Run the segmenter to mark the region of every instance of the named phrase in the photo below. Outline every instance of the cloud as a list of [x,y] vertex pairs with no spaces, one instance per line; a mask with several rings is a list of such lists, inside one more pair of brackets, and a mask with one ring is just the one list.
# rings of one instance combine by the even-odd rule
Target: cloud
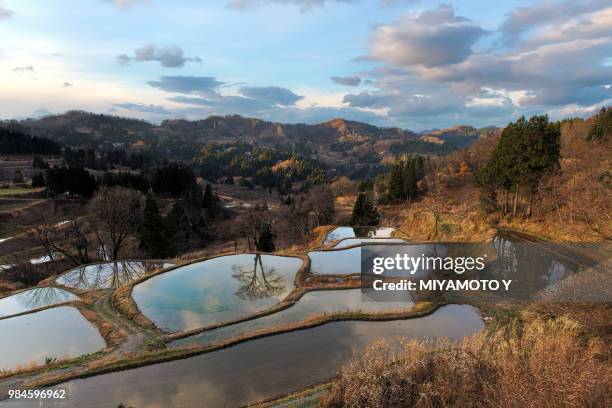
[[354,76],[341,77],[333,76],[335,77],[331,77],[332,82],[342,85],[347,86],[356,87],[354,86],[359,86],[361,82],[361,78]]
[[14,73],[15,72],[23,73],[26,72],[32,72],[34,71],[34,67],[31,65],[27,66],[17,67],[13,68]]
[[[149,81],[148,85],[173,94],[166,99],[171,103],[185,106],[174,108],[170,111],[161,111],[151,113],[177,117],[199,118],[214,115],[223,115],[236,114],[268,120],[293,123],[317,123],[340,116],[356,120],[362,120],[371,122],[382,123],[382,117],[373,113],[350,107],[343,108],[327,107],[296,107],[296,102],[303,100],[304,96],[298,95],[289,89],[277,86],[242,86],[229,94],[225,82],[220,81],[213,77],[173,76],[162,76],[159,81]],[[140,104],[117,104],[113,106],[142,112],[150,107]]]
[[239,93],[246,97],[266,101],[285,106],[293,105],[300,100],[304,97],[297,95],[288,89],[274,86],[262,87],[252,87],[247,86],[239,88]]
[[443,66],[458,63],[467,59],[473,52],[471,48],[476,41],[487,32],[465,17],[455,15],[453,7],[449,5],[440,5],[437,9],[423,12],[415,16],[405,16],[392,25],[383,25],[376,28],[370,41],[368,58],[385,61],[400,66],[417,66],[432,67]]
[[116,59],[117,64],[122,66],[126,66],[130,64],[131,58],[126,54],[121,54],[117,56]]
[[128,110],[145,113],[149,113],[161,115],[172,115],[175,113],[160,105],[145,104],[137,103],[115,103],[112,107]]
[[161,76],[159,81],[150,81],[146,83],[151,86],[167,92],[181,93],[186,94],[192,94],[207,95],[216,94],[216,90],[225,83],[217,81],[215,77],[195,76]]
[[[381,65],[361,74],[373,82],[370,91],[345,95],[343,100],[348,106],[363,109],[385,110],[389,118],[409,126],[426,127],[429,123],[438,127],[468,120],[481,125],[492,124],[502,125],[522,114],[528,115],[562,111],[565,105],[575,111],[578,106],[590,111],[612,97],[612,65],[609,58],[612,53],[612,8],[599,0],[568,2],[540,1],[527,8],[518,8],[509,14],[496,31],[485,31],[466,18],[456,15],[451,6],[443,6],[398,20],[395,24],[374,27],[365,59],[380,61]],[[476,51],[471,48],[475,40],[491,33],[504,42],[504,46]]]
[[71,83],[64,81],[66,82],[64,82],[62,87],[65,88],[71,87],[75,86]]
[[343,97],[343,102],[349,104],[349,106],[363,108],[382,108],[387,107],[394,103],[396,99],[392,94],[381,92],[362,92],[357,94],[348,94]]
[[537,3],[527,7],[519,7],[508,13],[500,28],[503,43],[508,46],[513,45],[520,40],[522,36],[530,30],[542,25],[563,22],[576,16],[582,14],[589,13],[603,9],[610,5],[609,0],[566,0],[559,2],[547,1]]
[[0,20],[11,18],[14,13],[12,10],[5,8],[4,7],[0,5]]
[[192,57],[185,57],[184,52],[181,47],[175,46],[158,47],[154,45],[149,44],[135,50],[133,56],[129,56],[126,54],[119,54],[116,59],[117,64],[124,66],[129,65],[132,61],[141,62],[155,61],[160,63],[162,67],[174,68],[183,67],[187,61],[188,62],[202,63],[202,59],[198,56]]

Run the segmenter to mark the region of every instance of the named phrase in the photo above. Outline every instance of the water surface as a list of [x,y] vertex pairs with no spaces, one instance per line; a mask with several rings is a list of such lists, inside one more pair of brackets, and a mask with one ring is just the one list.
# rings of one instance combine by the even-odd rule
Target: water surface
[[9,296],[0,299],[0,318],[22,313],[52,305],[80,299],[75,295],[62,289],[53,287],[37,287]]
[[77,380],[60,385],[68,387],[71,400],[64,406],[111,407],[121,404],[142,408],[165,407],[229,407],[240,406],[301,389],[334,376],[339,368],[350,359],[353,350],[361,350],[378,338],[394,339],[398,336],[417,339],[445,337],[456,340],[481,330],[484,326],[477,310],[471,306],[448,305],[428,316],[417,319],[379,322],[369,321],[350,321],[334,322],[313,328],[256,339],[228,348],[185,359]]
[[392,233],[396,229],[389,227],[355,227],[341,226],[335,228],[328,233],[324,241],[324,245],[327,245],[335,241],[347,238],[361,237],[362,238],[390,238]]
[[65,286],[79,289],[90,290],[117,288],[125,285],[155,270],[162,268],[168,268],[175,265],[171,263],[147,261],[116,261],[93,264],[72,269],[56,279],[56,283]]
[[323,250],[319,251],[312,251],[307,254],[311,260],[311,272],[319,274],[338,275],[356,274],[361,272],[361,247],[354,247],[354,248],[338,250],[328,251]]
[[178,331],[226,322],[264,310],[280,302],[293,290],[295,275],[303,263],[300,258],[268,255],[241,254],[219,257],[185,266],[154,277],[134,286],[132,295],[140,311],[159,327],[169,331]]
[[406,243],[407,241],[397,238],[348,238],[340,241],[331,248],[337,249],[344,248],[351,246],[365,244],[371,244],[384,245],[391,244]]
[[293,306],[273,314],[248,321],[212,330],[173,342],[172,346],[182,346],[192,344],[208,344],[217,343],[245,333],[271,327],[299,322],[316,315],[355,311],[369,312],[400,311],[410,310],[414,305],[408,292],[397,292],[397,302],[373,302],[362,299],[361,289],[347,289],[345,290],[334,290],[312,291],[305,293]]
[[0,370],[26,366],[32,363],[40,364],[45,362],[45,358],[60,358],[75,357],[101,350],[106,346],[104,340],[96,328],[80,314],[76,308],[68,306],[60,306],[33,313],[0,320]]

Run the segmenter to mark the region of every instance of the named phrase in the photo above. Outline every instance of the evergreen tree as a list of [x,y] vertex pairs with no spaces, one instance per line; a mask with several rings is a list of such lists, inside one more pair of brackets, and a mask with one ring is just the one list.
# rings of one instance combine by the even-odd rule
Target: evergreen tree
[[139,246],[148,256],[156,258],[166,256],[167,248],[164,230],[163,220],[159,210],[157,202],[151,194],[147,194],[145,202],[145,205],[142,223],[139,230]]
[[45,186],[45,178],[43,173],[37,173],[32,176],[32,187],[41,187]]
[[404,192],[404,196],[410,198],[415,198],[417,191],[417,181],[416,164],[417,160],[410,157],[406,162],[404,170],[404,184],[403,188]]
[[592,141],[601,140],[605,140],[609,139],[612,134],[612,107],[603,107],[597,115],[593,118],[593,122],[590,128],[587,136],[587,140]]
[[276,235],[272,230],[270,223],[266,222],[262,222],[260,225],[259,239],[257,240],[256,245],[257,250],[263,252],[275,252],[275,246],[274,242]]
[[32,167],[38,169],[48,169],[49,167],[48,163],[43,160],[41,156],[37,155],[36,154],[33,158],[33,160]]
[[214,202],[214,198],[210,184],[207,184],[205,187],[203,201],[203,207],[206,208],[211,208]]
[[476,173],[475,178],[477,184],[482,190],[482,201],[490,206],[492,198],[496,198],[493,190],[502,189],[506,192],[502,204],[503,212],[509,212],[509,199],[512,193],[514,195],[513,214],[516,214],[520,192],[528,193],[530,209],[533,195],[540,181],[546,174],[559,168],[560,152],[560,129],[558,123],[549,123],[547,116],[534,116],[528,121],[523,117],[508,125],[504,130],[501,138],[485,166]]
[[389,198],[396,201],[405,198],[404,189],[404,166],[401,161],[397,160],[391,166],[389,177]]
[[351,226],[367,226],[378,225],[379,219],[379,215],[369,196],[362,192],[358,194],[356,202],[353,209],[351,220]]

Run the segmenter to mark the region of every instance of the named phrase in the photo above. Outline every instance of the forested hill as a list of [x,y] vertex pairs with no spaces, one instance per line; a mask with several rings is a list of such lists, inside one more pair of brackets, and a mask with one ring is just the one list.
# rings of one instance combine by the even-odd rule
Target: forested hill
[[56,143],[46,138],[32,137],[20,131],[0,128],[0,154],[27,154],[43,154],[47,155],[54,154],[60,154],[61,152],[60,146]]
[[434,137],[429,139],[411,131],[398,128],[387,128],[339,118],[324,123],[311,125],[303,124],[285,124],[244,117],[238,115],[214,116],[195,121],[180,119],[165,120],[158,126],[145,121],[108,115],[90,113],[82,111],[70,111],[60,115],[52,115],[40,118],[6,122],[3,125],[40,137],[45,137],[68,146],[96,148],[104,144],[130,144],[139,143],[149,145],[166,144],[171,150],[174,143],[198,144],[243,142],[271,146],[278,144],[304,146],[317,150],[321,148],[350,153],[353,148],[380,152],[395,144],[431,144],[430,149],[437,150],[442,145],[465,146],[481,133],[473,127],[470,132],[456,132],[449,138],[450,132],[440,131]]

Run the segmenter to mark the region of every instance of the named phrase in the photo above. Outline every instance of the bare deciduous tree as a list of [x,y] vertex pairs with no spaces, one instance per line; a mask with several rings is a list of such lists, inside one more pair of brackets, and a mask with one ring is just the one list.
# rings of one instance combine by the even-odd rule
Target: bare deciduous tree
[[141,193],[135,190],[121,187],[102,187],[96,193],[89,204],[89,208],[92,226],[101,248],[105,250],[110,259],[114,260],[118,259],[119,253],[126,243],[127,238],[135,234],[136,230],[143,206],[143,198]]

